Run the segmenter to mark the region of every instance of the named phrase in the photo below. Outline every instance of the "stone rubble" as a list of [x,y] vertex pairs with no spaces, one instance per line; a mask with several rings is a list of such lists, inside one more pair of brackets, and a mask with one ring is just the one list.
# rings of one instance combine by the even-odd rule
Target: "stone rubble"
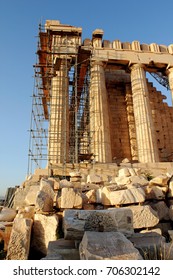
[[133,245],[122,233],[118,232],[106,232],[102,233],[98,232],[85,231],[84,235],[79,247],[80,257],[81,260],[142,260],[142,257],[139,252]]
[[99,210],[65,210],[64,213],[63,225],[64,233],[64,238],[66,239],[81,240],[85,231],[104,232],[116,231],[133,232],[133,226],[132,222],[133,220],[132,213],[129,209],[119,208],[113,208],[115,209]]
[[57,238],[57,230],[59,222],[58,216],[55,214],[46,215],[37,213],[34,215],[33,228],[32,232],[31,249],[35,252],[39,252],[44,255],[46,255],[49,242],[50,241],[55,241]]
[[139,206],[141,205],[135,205],[137,206],[132,206],[126,207],[132,211],[133,221],[133,228],[135,229],[150,228],[156,226],[159,222],[159,218],[157,212],[152,209],[149,205]]
[[10,208],[5,207],[1,209],[0,212],[0,222],[9,222],[13,221],[16,215],[17,214],[15,210]]
[[121,190],[111,191],[111,188],[109,187],[104,187],[102,190],[102,204],[105,205],[113,205],[111,206],[120,205],[137,203],[141,203],[145,201],[145,193],[143,189],[141,188],[137,188],[133,187],[125,190]]
[[15,218],[12,230],[8,248],[7,253],[7,260],[27,260],[29,255],[30,245],[31,232],[32,228],[32,223],[33,223],[32,219],[20,218]]
[[136,233],[132,235],[129,239],[133,244],[136,249],[138,249],[144,260],[145,259],[158,259],[159,257],[160,251],[162,247],[162,244],[166,244],[165,242],[165,238],[161,235],[156,232],[146,232],[144,233]]
[[[173,241],[171,237],[169,240],[169,234],[173,229],[173,176],[168,174],[163,174],[155,176],[150,180],[147,179],[147,172],[128,166],[121,166],[116,174],[109,175],[93,171],[87,175],[77,170],[72,170],[69,174],[69,178],[60,180],[58,177],[50,178],[45,175],[39,175],[38,171],[30,177],[16,190],[12,208],[1,207],[0,212],[1,240],[6,238],[7,259],[25,259],[32,258],[35,254],[40,259],[70,259],[70,251],[74,259],[147,259],[162,258],[173,259]],[[117,245],[110,249],[112,245],[112,241],[108,240],[110,235]],[[9,237],[7,239],[7,222],[10,222],[8,233]],[[166,249],[170,251],[169,257],[165,252]],[[157,246],[157,253],[154,257],[154,251]],[[94,251],[90,250],[93,245]],[[57,249],[53,250],[55,244]]]
[[62,260],[66,259],[71,260],[75,260],[79,259],[79,251],[76,247],[75,245],[75,241],[71,240],[66,240],[59,238],[61,239],[59,239],[55,241],[50,241],[48,245],[48,249],[46,257],[42,258],[42,260],[52,260],[50,259],[57,260]]

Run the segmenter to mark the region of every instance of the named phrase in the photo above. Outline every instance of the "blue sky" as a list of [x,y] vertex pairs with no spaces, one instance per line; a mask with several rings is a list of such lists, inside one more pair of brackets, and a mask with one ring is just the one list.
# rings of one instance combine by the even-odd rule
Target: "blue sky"
[[27,172],[29,136],[31,104],[31,97],[33,90],[34,81],[33,76],[33,66],[36,60],[36,55],[38,26],[41,21],[44,25],[45,19],[54,19],[59,20],[63,23],[81,27],[83,28],[83,39],[87,38],[91,38],[93,30],[100,28],[104,30],[104,39],[111,40],[119,39],[123,42],[137,40],[141,42],[150,44],[154,42],[166,45],[173,43],[173,31],[172,33],[173,19],[172,15],[173,7],[173,1],[171,0],[164,2],[148,0],[143,1],[135,0],[130,1],[126,0],[122,1],[112,0],[107,1],[91,0],[82,1],[80,0],[74,1],[51,0],[47,1],[43,0],[0,0],[0,101],[0,195],[4,194],[7,187],[12,186],[19,185],[24,181]]

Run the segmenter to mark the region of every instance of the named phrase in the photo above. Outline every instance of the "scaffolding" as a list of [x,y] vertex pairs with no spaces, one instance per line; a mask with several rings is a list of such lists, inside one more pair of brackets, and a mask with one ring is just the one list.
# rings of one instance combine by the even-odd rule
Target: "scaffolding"
[[158,82],[163,86],[166,87],[167,90],[170,90],[169,81],[168,82],[168,77],[160,72],[155,72],[157,73],[151,72],[150,71],[150,75]]
[[29,151],[28,156],[28,174],[32,174],[35,168],[47,168],[52,170],[58,163],[65,167],[67,163],[78,163],[81,161],[87,160],[91,158],[90,145],[89,116],[89,97],[90,75],[90,51],[84,50],[80,47],[80,34],[74,32],[75,46],[69,38],[69,34],[48,29],[46,30],[39,24],[38,44],[37,49],[37,59],[34,68],[34,86],[32,100]]

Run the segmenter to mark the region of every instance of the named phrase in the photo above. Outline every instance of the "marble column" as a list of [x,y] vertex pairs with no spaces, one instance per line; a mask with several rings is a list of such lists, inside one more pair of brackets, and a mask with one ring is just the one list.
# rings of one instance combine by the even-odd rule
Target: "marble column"
[[168,76],[169,85],[171,93],[172,101],[172,107],[173,105],[173,67],[169,67],[171,68],[168,68],[167,72]]
[[137,141],[138,155],[138,161],[143,163],[152,162],[158,162],[159,160],[158,148],[157,146],[155,132],[150,105],[149,94],[147,86],[146,77],[144,68],[142,64],[134,64],[131,68],[131,78],[132,90],[133,104],[135,120],[136,132]]
[[50,115],[49,134],[49,163],[53,164],[60,163],[64,163],[68,162],[69,146],[69,104],[68,99],[69,101],[68,86],[68,61],[65,59],[61,59],[60,67],[58,71],[56,71],[56,75],[52,78],[51,93]]
[[112,162],[111,147],[110,137],[109,116],[108,107],[107,92],[106,88],[105,79],[104,64],[100,61],[96,61],[91,64],[91,70],[90,93],[90,122],[91,144],[91,153],[93,153],[97,162]]
[[137,161],[138,159],[138,153],[136,137],[135,119],[134,114],[133,105],[132,92],[131,85],[130,83],[126,83],[126,100],[127,116],[129,132],[130,145],[131,153],[131,159]]

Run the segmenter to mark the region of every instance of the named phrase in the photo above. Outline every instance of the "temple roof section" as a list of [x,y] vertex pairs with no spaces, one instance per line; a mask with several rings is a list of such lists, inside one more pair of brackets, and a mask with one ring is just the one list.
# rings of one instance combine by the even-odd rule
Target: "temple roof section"
[[82,34],[82,28],[78,27],[70,26],[72,25],[61,24],[60,21],[54,20],[47,20],[45,25],[45,29],[48,30],[50,30],[57,33],[71,33],[79,35]]

